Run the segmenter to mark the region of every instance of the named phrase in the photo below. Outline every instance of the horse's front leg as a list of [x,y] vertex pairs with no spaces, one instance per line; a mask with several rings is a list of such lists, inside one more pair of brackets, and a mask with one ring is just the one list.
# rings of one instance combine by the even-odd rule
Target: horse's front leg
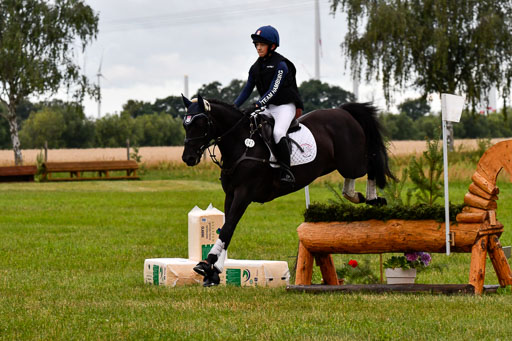
[[227,194],[225,201],[225,209],[226,217],[225,222],[220,232],[219,237],[207,256],[206,262],[201,262],[193,269],[204,277],[204,286],[209,286],[218,285],[220,281],[219,275],[223,270],[226,257],[226,252],[236,227],[251,201],[248,195],[248,191],[245,189],[236,189],[234,195]]

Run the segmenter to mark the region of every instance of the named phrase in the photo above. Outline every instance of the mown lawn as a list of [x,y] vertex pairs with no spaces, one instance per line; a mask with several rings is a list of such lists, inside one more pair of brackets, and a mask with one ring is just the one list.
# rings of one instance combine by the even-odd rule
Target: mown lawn
[[[331,339],[426,340],[509,339],[512,334],[512,296],[509,291],[477,297],[459,296],[388,294],[313,295],[287,292],[283,289],[220,287],[205,289],[201,287],[153,287],[143,283],[143,263],[146,258],[167,257],[187,257],[187,212],[196,205],[204,209],[210,203],[223,209],[223,192],[214,175],[207,171],[198,178],[182,173],[173,176],[173,170],[154,172],[149,171],[144,181],[114,182],[0,184],[0,339],[102,339],[174,339],[178,340],[255,339]],[[304,191],[299,192],[263,205],[252,204],[236,230],[229,252],[230,258],[286,260],[293,268],[298,242],[295,229],[303,221]],[[468,283],[470,254],[434,254],[433,259],[434,268],[418,274],[417,283]],[[498,218],[505,226],[501,244],[512,245],[512,184],[499,183],[501,191],[498,203]],[[350,259],[368,260],[371,268],[378,274],[378,255],[335,256],[335,263],[340,264]],[[452,202],[461,202],[470,180],[450,183]],[[323,201],[334,197],[322,183],[311,186],[312,201]],[[492,265],[488,262],[486,284],[497,284]],[[319,270],[315,270],[314,280],[320,282]],[[364,182],[356,185],[364,190]]]

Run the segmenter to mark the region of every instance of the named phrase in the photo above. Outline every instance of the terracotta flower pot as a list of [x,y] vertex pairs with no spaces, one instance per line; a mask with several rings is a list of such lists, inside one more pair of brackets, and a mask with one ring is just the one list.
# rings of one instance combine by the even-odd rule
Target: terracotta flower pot
[[413,284],[415,281],[416,273],[416,269],[410,269],[394,268],[396,269],[390,268],[386,268],[385,273],[387,281],[387,284]]

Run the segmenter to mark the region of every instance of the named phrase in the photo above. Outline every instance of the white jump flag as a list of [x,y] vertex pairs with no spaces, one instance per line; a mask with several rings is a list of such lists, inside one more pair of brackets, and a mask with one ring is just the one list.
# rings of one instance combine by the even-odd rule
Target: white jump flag
[[444,175],[444,187],[445,209],[446,254],[450,256],[450,230],[449,207],[448,173],[448,163],[447,140],[447,130],[446,121],[459,122],[464,104],[464,97],[454,95],[441,93],[442,119],[443,145]]

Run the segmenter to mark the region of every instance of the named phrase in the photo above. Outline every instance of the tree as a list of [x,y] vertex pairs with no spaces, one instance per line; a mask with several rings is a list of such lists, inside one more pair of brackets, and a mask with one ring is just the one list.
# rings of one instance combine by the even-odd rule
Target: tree
[[148,102],[141,101],[129,99],[122,107],[122,114],[128,114],[132,117],[135,118],[142,115],[151,114],[153,113],[153,109],[151,104]]
[[95,121],[96,139],[96,145],[100,147],[121,147],[126,145],[126,139],[129,138],[132,143],[137,144],[137,135],[135,131],[135,119],[128,114],[114,115],[107,114],[107,115],[98,120]]
[[54,100],[50,102],[44,102],[34,105],[39,109],[31,113],[28,119],[23,122],[20,132],[20,141],[28,148],[41,148],[44,144],[46,140],[50,148],[84,148],[91,147],[94,139],[94,122],[87,119],[83,111],[83,107],[74,103],[66,103],[60,100]]
[[422,0],[376,0],[372,1],[340,0],[331,0],[333,13],[339,8],[347,13],[348,32],[342,45],[344,53],[350,58],[352,70],[356,76],[360,76],[364,68],[367,81],[374,78],[382,81],[385,98],[389,103],[392,91],[411,85],[420,91],[423,96],[432,93],[462,93],[471,106],[473,112],[485,93],[494,85],[503,90],[504,98],[509,95],[512,82],[512,1],[492,0],[444,1]]
[[[208,84],[204,84],[201,88],[198,89],[198,93],[204,98],[217,99],[223,101],[227,103],[233,103],[238,96],[241,92],[246,82],[241,80],[233,79],[227,87],[222,87],[221,83],[217,81]],[[256,102],[260,98],[255,87],[247,100],[242,107],[248,107],[252,103]]]
[[416,120],[421,117],[430,112],[430,106],[424,97],[422,97],[415,99],[407,99],[398,106],[399,112],[403,113],[409,117],[413,120]]
[[169,96],[162,99],[156,99],[152,107],[154,113],[165,113],[170,115],[174,117],[185,116],[186,110],[183,104],[182,96]]
[[356,100],[353,94],[337,86],[332,86],[327,83],[323,83],[318,80],[311,80],[300,83],[299,90],[304,103],[304,112],[309,112],[316,109],[333,108],[338,108],[341,104]]
[[96,93],[85,76],[81,75],[79,66],[74,63],[75,58],[74,53],[76,39],[80,40],[82,50],[95,38],[98,31],[98,17],[89,6],[85,4],[83,0],[55,0],[51,2],[40,0],[1,0],[0,5],[0,101],[7,106],[7,113],[2,114],[8,121],[16,164],[22,164],[22,158],[16,116],[16,107],[30,95],[50,95],[56,93],[62,85],[70,89],[77,87],[74,95],[77,101],[81,101],[86,93],[92,94]]
[[182,120],[178,118],[174,118],[170,115],[163,113],[157,114],[138,116],[135,120],[135,129],[137,137],[136,144],[140,146],[165,146],[182,145],[185,137],[184,130],[182,124]]

